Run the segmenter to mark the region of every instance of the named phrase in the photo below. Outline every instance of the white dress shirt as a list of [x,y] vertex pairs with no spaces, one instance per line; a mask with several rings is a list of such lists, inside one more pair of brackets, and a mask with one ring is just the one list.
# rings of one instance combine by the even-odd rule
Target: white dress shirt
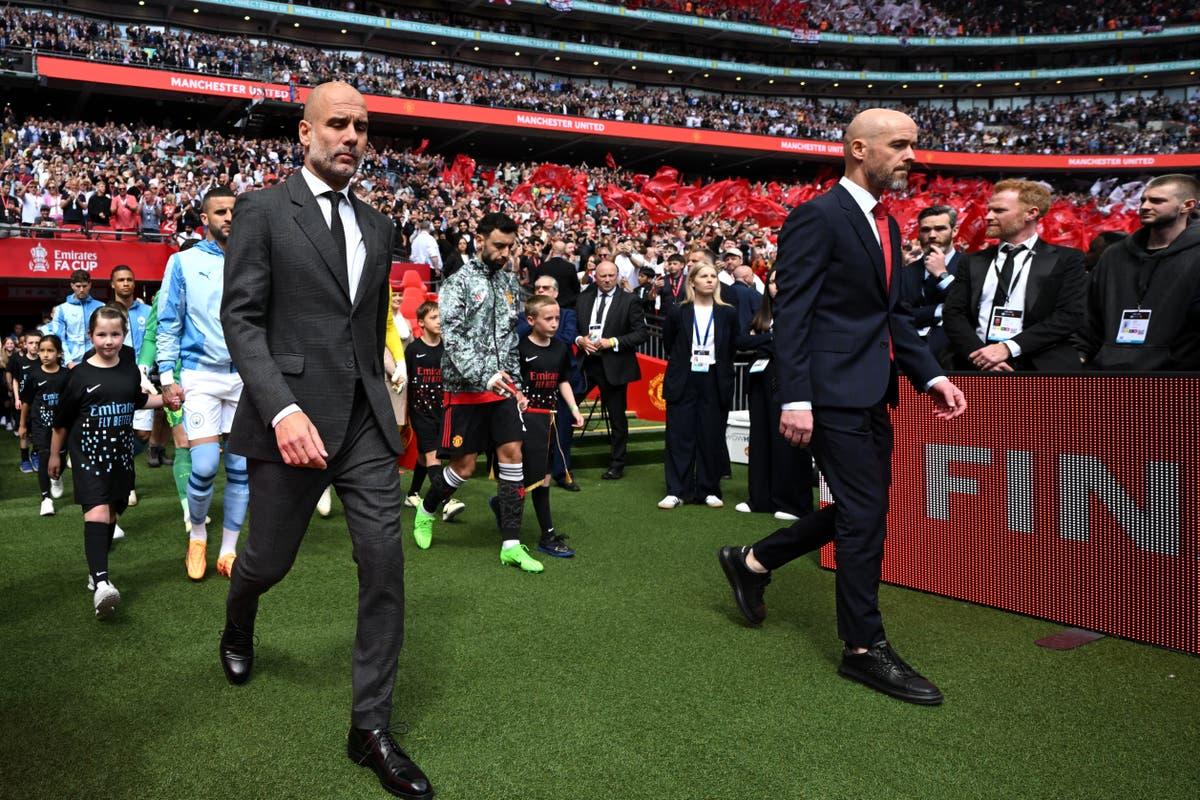
[[[866,189],[851,180],[844,175],[839,181],[839,185],[847,191],[861,210],[865,218],[869,229],[875,237],[876,243],[882,246],[875,220],[874,208],[880,201]],[[794,401],[781,404],[782,411],[812,411],[812,405],[811,401]],[[930,380],[926,386],[926,390],[947,379],[944,375],[939,375]],[[900,264],[893,264],[893,272],[899,269]],[[893,280],[898,279],[898,275],[893,275]]]
[[[607,317],[611,311],[618,292],[623,290],[615,287],[608,292],[600,291],[597,286],[597,295],[592,308],[589,323],[589,334],[591,325],[598,325],[602,334]],[[612,337],[614,342],[613,351],[618,353],[619,347],[616,337]],[[606,297],[603,315],[600,315],[600,302]],[[590,335],[580,334],[580,339],[590,338]]]
[[[350,299],[353,303],[366,259],[366,248],[350,198],[349,184],[339,192],[344,198],[339,203],[339,211],[344,231],[348,258],[347,273]],[[315,196],[323,217],[327,225],[331,225],[331,200],[321,195],[333,189],[305,167],[301,167],[301,173],[307,185]]]
[[433,235],[428,230],[420,230],[413,238],[411,248],[410,258],[412,262],[425,264],[440,272],[443,266],[439,247]]
[[[992,306],[999,280],[998,273],[1003,266],[1006,254],[1002,251],[1006,245],[1002,243],[987,271],[984,279],[977,316],[976,332],[981,341],[987,342],[986,336],[992,317]],[[1031,265],[1038,236],[1035,234],[1023,242],[1009,243],[1015,245],[1022,245],[1026,248],[1015,257],[1013,268],[1013,282],[1006,305],[1007,308],[1024,310],[1026,289]],[[1014,358],[1021,354],[1021,347],[1011,339],[1004,342]]]
[[[339,213],[344,231],[348,257],[347,274],[350,300],[354,300],[366,260],[366,246],[350,199],[349,184],[340,191],[343,197],[339,204]],[[301,175],[316,198],[318,206],[327,225],[331,225],[331,199],[322,196],[323,192],[333,191],[331,187],[305,167],[301,167]],[[297,404],[290,404],[281,410],[272,420],[272,428],[276,427],[285,417],[301,410]]]
[[619,254],[613,259],[617,267],[618,271],[618,287],[622,286],[620,281],[625,280],[630,287],[636,287],[638,283],[637,276],[638,272],[638,268],[631,255]]

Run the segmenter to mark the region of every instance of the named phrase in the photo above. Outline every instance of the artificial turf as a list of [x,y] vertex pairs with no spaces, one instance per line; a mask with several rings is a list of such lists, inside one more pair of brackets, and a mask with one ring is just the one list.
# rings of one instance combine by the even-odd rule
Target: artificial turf
[[[432,550],[421,552],[406,538],[407,640],[400,659],[394,719],[408,730],[398,737],[446,800],[652,798],[1190,798],[1200,796],[1200,660],[1111,637],[1062,653],[1033,645],[1056,625],[897,588],[884,587],[881,602],[896,649],[946,691],[946,705],[933,709],[902,704],[838,677],[832,575],[808,558],[779,571],[768,590],[769,619],[760,630],[741,623],[714,555],[718,545],[751,541],[775,525],[768,516],[736,514],[731,505],[744,497],[744,468],[725,484],[727,508],[655,509],[664,491],[661,466],[632,466],[620,482],[599,481],[599,469],[580,470],[581,494],[553,491],[556,522],[580,553],[574,560],[551,559],[540,576],[501,567],[484,481],[471,481],[461,495],[469,507],[458,522],[436,526]],[[185,536],[168,469],[138,468],[142,502],[121,520],[129,536],[112,554],[111,572],[124,600],[113,620],[97,622],[86,591],[80,515],[66,494],[55,517],[39,518],[35,476],[18,473],[15,442],[4,433],[0,451],[0,577],[3,587],[1,797],[20,798],[385,798],[370,772],[353,766],[344,753],[357,583],[342,511],[314,521],[291,574],[262,600],[255,677],[242,688],[226,684],[215,656],[227,583],[213,573],[202,583],[188,582],[183,567]],[[215,560],[220,512],[216,505],[209,558]],[[531,546],[537,533],[529,511],[524,536]]]

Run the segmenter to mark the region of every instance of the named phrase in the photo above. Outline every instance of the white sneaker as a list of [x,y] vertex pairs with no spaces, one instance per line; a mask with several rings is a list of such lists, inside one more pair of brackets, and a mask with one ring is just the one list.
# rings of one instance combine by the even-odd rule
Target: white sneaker
[[443,507],[442,518],[442,522],[448,522],[452,520],[465,510],[465,503],[453,498],[447,500]]
[[326,518],[330,515],[332,508],[332,486],[327,486],[318,501],[316,508],[317,512],[322,518]]
[[45,498],[41,501],[40,510],[40,516],[52,516],[56,514],[53,500],[50,498]]
[[735,505],[735,509],[737,512],[746,513],[751,513],[752,509],[747,502],[741,502]]
[[131,489],[128,498],[127,507],[134,507],[138,505],[139,499],[137,494],[136,489]]
[[114,528],[113,541],[117,540],[124,539],[126,534],[122,528],[117,524]]
[[56,480],[51,480],[50,489],[51,498],[58,499],[62,497],[64,493],[64,486],[61,478]]
[[782,521],[795,521],[799,519],[799,517],[790,513],[781,511],[774,512],[775,519]]
[[672,495],[668,495],[658,502],[657,506],[661,509],[674,509],[682,504],[682,500],[678,497]]
[[419,494],[413,493],[406,497],[404,504],[406,507],[415,508],[421,503],[422,499]]
[[723,500],[715,495],[708,495],[705,499],[705,504],[711,508],[720,508],[724,506]]
[[94,607],[97,618],[106,619],[112,616],[120,602],[120,593],[110,581],[101,581],[94,589]]

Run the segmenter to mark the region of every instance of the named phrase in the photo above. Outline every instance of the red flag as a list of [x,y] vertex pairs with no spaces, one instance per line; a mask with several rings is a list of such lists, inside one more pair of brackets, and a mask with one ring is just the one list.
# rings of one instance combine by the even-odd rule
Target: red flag
[[652,223],[656,224],[673,219],[674,217],[669,208],[653,195],[643,194],[629,193],[634,200],[645,209],[648,217]]
[[424,153],[427,148],[429,144],[429,138],[423,138],[418,145],[418,146],[411,151],[413,155],[420,155]]
[[605,163],[609,168],[614,170],[618,169],[618,165],[616,161],[611,152],[606,152],[605,157]]
[[766,227],[780,227],[787,218],[788,211],[781,205],[768,197],[760,196],[750,197],[747,203],[749,215],[760,225]]
[[475,172],[476,166],[475,160],[463,154],[457,154],[454,159],[451,166],[447,169],[443,171],[443,178],[447,183],[464,184],[469,183]]
[[574,171],[568,167],[551,164],[544,164],[535,170],[528,180],[530,184],[541,186],[547,186],[569,192],[574,186]]
[[487,170],[480,173],[481,180],[490,188],[495,182],[495,169]]
[[521,183],[513,189],[509,196],[510,203],[517,205],[529,202],[533,199],[531,183]]

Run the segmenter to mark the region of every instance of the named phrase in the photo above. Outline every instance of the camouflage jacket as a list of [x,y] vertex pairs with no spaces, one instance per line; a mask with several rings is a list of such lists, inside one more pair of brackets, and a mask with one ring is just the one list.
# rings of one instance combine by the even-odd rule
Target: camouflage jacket
[[444,345],[442,364],[443,389],[448,393],[485,392],[487,379],[503,369],[511,376],[517,388],[521,388],[521,375],[516,326],[521,301],[518,282],[513,274],[502,269],[492,274],[479,259],[471,259],[442,283],[439,294],[439,307]]

